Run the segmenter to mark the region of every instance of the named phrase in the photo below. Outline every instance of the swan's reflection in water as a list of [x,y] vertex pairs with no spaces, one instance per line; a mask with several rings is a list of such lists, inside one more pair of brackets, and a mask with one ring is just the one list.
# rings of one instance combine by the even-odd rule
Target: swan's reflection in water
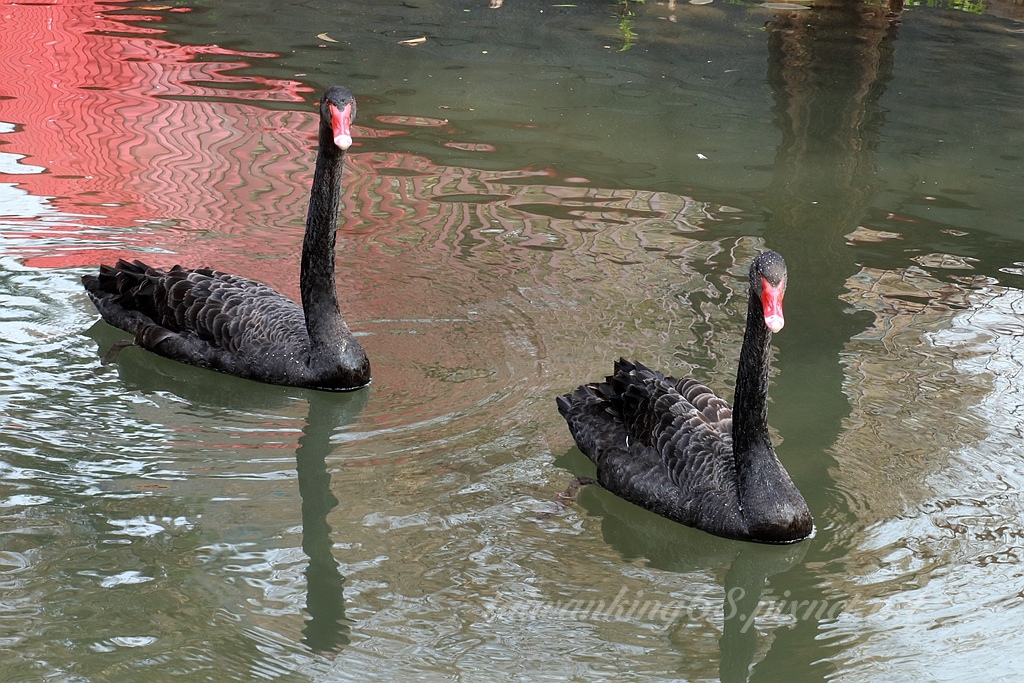
[[[332,451],[331,438],[335,433],[354,423],[369,402],[370,387],[348,392],[328,392],[272,386],[238,378],[172,361],[135,347],[127,347],[117,353],[116,369],[127,389],[144,394],[171,394],[189,404],[186,413],[218,413],[223,417],[225,411],[265,417],[264,413],[294,413],[293,407],[305,400],[308,409],[296,452],[295,464],[301,505],[302,549],[309,559],[305,574],[307,591],[305,608],[307,615],[302,632],[304,645],[315,653],[334,653],[349,644],[351,623],[346,617],[344,594],[345,578],[334,555],[328,516],[340,502],[331,490],[331,477],[326,460]],[[99,356],[106,356],[114,346],[125,339],[124,334],[100,321],[86,333],[99,344]]]
[[[723,683],[747,682],[759,666],[772,667],[771,661],[786,655],[773,653],[770,639],[763,635],[765,621],[758,616],[769,612],[764,603],[769,579],[800,564],[811,545],[806,542],[777,546],[722,539],[678,524],[641,509],[596,486],[587,486],[582,489],[576,500],[589,516],[600,517],[603,539],[626,560],[642,559],[651,568],[678,574],[715,575],[724,592],[722,603],[722,633],[719,639],[719,676]],[[572,471],[585,471],[589,463],[583,454],[573,447],[556,463]],[[696,674],[683,663],[677,671],[681,677],[690,681]],[[689,625],[686,616],[681,616],[668,629],[686,629]],[[694,595],[707,592],[695,589]]]
[[330,488],[331,477],[326,465],[326,459],[331,450],[330,437],[339,426],[352,422],[365,405],[369,395],[369,389],[341,395],[310,392],[308,417],[296,454],[299,493],[301,498],[302,548],[310,560],[306,570],[307,592],[306,609],[308,616],[303,632],[303,643],[315,652],[335,652],[349,643],[350,624],[346,618],[343,590],[345,579],[332,552],[331,530],[327,516],[340,503]]

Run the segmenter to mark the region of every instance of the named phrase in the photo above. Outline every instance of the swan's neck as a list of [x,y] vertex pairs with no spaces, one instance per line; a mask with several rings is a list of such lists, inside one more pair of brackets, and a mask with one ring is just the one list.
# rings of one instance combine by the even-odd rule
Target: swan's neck
[[763,310],[757,295],[751,295],[747,315],[747,323],[740,355],[732,414],[733,446],[739,472],[750,471],[759,454],[772,452],[767,420],[767,400],[771,334],[763,322]]
[[748,311],[747,326],[741,351],[733,410],[733,443],[739,501],[749,536],[757,540],[788,543],[806,537],[814,527],[806,503],[773,450],[767,425],[767,402],[771,333],[765,325],[761,301],[752,294]]
[[340,190],[345,154],[328,148],[334,145],[321,134],[320,150],[317,157],[308,211],[301,263],[300,284],[301,296],[312,353],[316,356],[332,347],[337,348],[340,340],[348,335],[348,329],[340,313],[335,286],[335,247],[340,199]]

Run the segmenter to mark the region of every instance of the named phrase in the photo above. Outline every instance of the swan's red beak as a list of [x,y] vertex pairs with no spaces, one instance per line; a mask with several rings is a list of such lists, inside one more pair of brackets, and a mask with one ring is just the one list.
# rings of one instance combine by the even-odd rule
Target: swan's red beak
[[348,149],[352,142],[351,126],[352,110],[352,103],[347,104],[341,109],[334,105],[329,103],[333,139],[336,146],[343,151]]
[[785,279],[774,287],[765,279],[762,276],[762,283],[761,300],[763,311],[765,324],[771,332],[776,333],[780,331],[784,325],[783,307],[782,304],[785,287]]

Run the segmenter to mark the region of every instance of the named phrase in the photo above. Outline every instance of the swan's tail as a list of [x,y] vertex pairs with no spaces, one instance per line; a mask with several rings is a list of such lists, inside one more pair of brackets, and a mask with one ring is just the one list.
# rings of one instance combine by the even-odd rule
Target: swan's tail
[[657,375],[639,363],[620,359],[614,364],[614,373],[603,382],[597,382],[580,386],[570,393],[557,397],[556,402],[560,414],[565,418],[571,434],[582,452],[596,462],[609,447],[625,445],[628,428],[624,417],[638,414],[637,407],[649,397],[646,388],[647,375]]
[[136,299],[138,295],[151,296],[151,288],[147,288],[148,281],[146,274],[152,268],[137,260],[131,262],[121,259],[113,266],[102,264],[97,275],[86,275],[82,277],[82,282],[85,288],[94,300],[99,299],[116,300],[118,304],[125,305],[130,300]]
[[608,413],[608,408],[611,397],[607,392],[609,388],[606,383],[595,383],[580,386],[570,393],[557,397],[556,402],[559,412],[567,422],[570,433],[580,450],[593,461],[599,455],[601,443],[608,437],[607,431],[614,421]]
[[82,276],[82,282],[87,292],[105,321],[132,334],[137,334],[141,329],[156,325],[169,328],[174,326],[172,301],[168,299],[172,284],[180,280],[184,280],[189,272],[177,265],[169,271],[153,268],[138,260],[132,261],[120,260],[114,265],[101,265],[98,274]]

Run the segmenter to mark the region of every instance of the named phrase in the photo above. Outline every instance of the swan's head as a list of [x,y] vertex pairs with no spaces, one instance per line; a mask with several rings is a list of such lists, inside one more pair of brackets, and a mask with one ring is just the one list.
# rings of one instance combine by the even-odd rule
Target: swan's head
[[347,150],[352,142],[351,126],[356,114],[356,101],[350,90],[342,86],[333,86],[326,91],[321,99],[320,104],[321,127],[330,127],[330,137],[337,148],[343,151]]
[[770,250],[761,253],[754,260],[751,266],[750,275],[751,292],[757,295],[761,303],[765,326],[773,333],[779,332],[784,327],[783,301],[787,280],[787,271],[785,262],[782,256],[776,252]]

